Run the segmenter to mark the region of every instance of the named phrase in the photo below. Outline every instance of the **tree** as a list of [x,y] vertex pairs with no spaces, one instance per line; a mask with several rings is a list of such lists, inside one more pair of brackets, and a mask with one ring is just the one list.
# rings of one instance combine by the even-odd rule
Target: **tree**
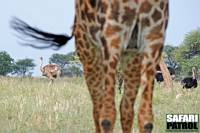
[[63,70],[63,75],[74,77],[74,76],[79,77],[77,76],[82,76],[83,72],[80,68],[80,66],[76,65],[72,65],[64,69]]
[[6,76],[8,74],[12,72],[13,68],[14,59],[12,59],[10,55],[5,51],[1,51],[0,54],[0,75]]
[[26,76],[31,74],[31,72],[29,71],[33,70],[36,65],[34,64],[32,59],[27,58],[25,59],[21,59],[16,62],[15,61],[14,71],[13,69],[13,74],[17,74],[19,76]]
[[194,57],[192,56],[200,55],[200,28],[197,29],[192,31],[187,34],[186,34],[185,38],[183,42],[183,47],[184,45],[187,49],[188,50],[184,52],[187,52],[184,54],[188,55],[189,58]]
[[178,47],[175,47],[171,45],[166,45],[165,44],[164,49],[163,51],[167,54],[166,55],[171,57],[172,55],[173,57],[173,51]]
[[67,75],[68,76],[78,76],[82,75],[81,64],[78,57],[75,52],[70,52],[72,53],[64,54],[54,54],[49,58],[49,62],[52,63],[58,64],[61,68],[62,73],[61,76]]
[[178,62],[176,62],[175,55],[174,57],[175,51],[178,47],[175,47],[171,45],[166,45],[164,46],[163,57],[164,59],[167,64],[171,67],[175,69],[178,67]]
[[179,61],[179,65],[181,68],[181,73],[184,75],[190,75],[191,73],[192,67],[196,67],[199,68],[200,64],[200,30],[199,28],[196,30],[194,30],[190,32],[187,34],[186,35],[183,41],[183,42],[178,49],[176,49],[174,53],[175,53],[175,58],[178,63]]
[[61,68],[62,70],[64,68],[66,64],[68,64],[72,63],[72,62],[77,60],[75,52],[70,52],[72,53],[64,54],[53,54],[49,59],[49,63],[53,63],[58,64]]

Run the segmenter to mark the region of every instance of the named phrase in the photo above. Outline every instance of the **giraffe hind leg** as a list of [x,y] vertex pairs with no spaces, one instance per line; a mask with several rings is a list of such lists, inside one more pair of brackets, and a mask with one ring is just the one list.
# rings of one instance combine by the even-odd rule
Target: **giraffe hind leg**
[[96,76],[98,75],[102,75],[101,71],[95,71],[97,70],[99,66],[97,65],[91,65],[93,66],[88,66],[84,68],[85,74],[84,73],[86,81],[89,91],[92,101],[93,105],[93,116],[96,129],[96,133],[100,133],[100,122],[99,124],[100,110],[102,105],[103,89],[101,77]]
[[[123,133],[131,133],[132,131],[133,122],[134,116],[134,105],[140,83],[140,73],[141,57],[139,54],[135,54],[135,52],[131,51],[124,53],[129,55],[122,56],[122,64],[123,64],[127,63],[128,64],[122,67],[124,72],[124,93],[121,101],[120,108],[121,122]],[[124,62],[126,63],[123,63]]]
[[[103,74],[102,61],[102,56],[98,49],[91,43],[88,43],[91,41],[83,41],[81,40],[83,39],[80,38],[76,39],[76,44],[77,53],[79,57],[81,62],[82,62],[84,71],[84,75],[89,92],[89,94],[90,94],[93,106],[93,118],[95,126],[95,133],[101,133],[100,128],[100,110],[102,106],[103,88],[103,82],[102,82],[104,77]],[[85,32],[80,31],[80,32],[81,36],[85,36],[81,34]],[[90,48],[87,48],[87,46],[90,46]],[[92,52],[95,50],[97,52]],[[78,43],[81,42],[83,43]],[[78,45],[81,44],[83,45]],[[84,53],[83,51],[84,48]]]
[[142,86],[144,87],[143,89],[142,98],[140,103],[140,107],[138,117],[139,126],[140,130],[141,133],[151,133],[153,129],[153,118],[152,101],[153,96],[154,78],[154,74],[155,70],[153,66],[153,65],[146,64],[145,66],[143,63],[143,68],[146,68],[142,70]]
[[[154,84],[155,72],[156,67],[158,64],[160,60],[161,55],[164,42],[165,35],[167,23],[168,21],[168,1],[167,0],[157,1],[159,2],[163,2],[165,8],[162,10],[158,11],[157,8],[159,8],[159,4],[157,5],[158,4],[152,5],[156,8],[152,8],[152,10],[153,14],[157,14],[158,15],[153,15],[152,17],[154,21],[150,26],[149,23],[144,23],[140,25],[140,40],[139,40],[141,47],[140,51],[142,52],[143,56],[142,60],[141,73],[141,85],[143,90],[142,95],[140,102],[140,107],[139,111],[138,118],[140,133],[151,133],[153,129],[153,111],[152,107],[153,93]],[[139,17],[141,21],[146,19],[147,21],[146,22],[151,20],[145,16],[148,16],[150,12],[146,13],[141,13]]]

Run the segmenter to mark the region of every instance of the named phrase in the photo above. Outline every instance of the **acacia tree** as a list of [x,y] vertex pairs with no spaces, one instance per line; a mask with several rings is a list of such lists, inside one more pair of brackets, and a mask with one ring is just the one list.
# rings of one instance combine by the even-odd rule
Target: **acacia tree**
[[62,74],[63,77],[63,75],[78,76],[82,75],[81,65],[79,64],[81,64],[78,58],[78,57],[75,52],[71,52],[67,54],[54,54],[49,58],[49,62],[52,63],[58,64],[61,68]]
[[199,56],[200,54],[200,28],[197,29],[192,31],[187,34],[186,34],[185,38],[183,42],[183,44],[187,49],[188,50],[184,52],[187,52],[183,54],[185,54],[189,57],[187,58],[191,58],[195,56]]
[[194,30],[185,35],[183,42],[178,49],[176,49],[174,53],[175,53],[175,56],[177,63],[178,61],[181,67],[181,73],[183,73],[185,75],[190,75],[191,73],[192,67],[196,67],[199,68],[200,64],[200,29],[195,29],[197,30]]
[[61,68],[62,70],[65,66],[65,65],[69,64],[75,60],[76,60],[75,52],[70,52],[72,53],[64,54],[53,54],[49,59],[49,63],[53,63],[58,64]]
[[174,55],[176,53],[174,53],[176,49],[177,49],[179,48],[171,45],[165,45],[164,48],[164,52],[163,50],[164,55],[164,59],[168,65],[171,65],[169,66],[175,69],[178,67],[178,61],[177,63]]
[[32,59],[27,58],[25,59],[21,59],[16,62],[15,61],[14,69],[12,74],[17,74],[19,76],[26,76],[31,74],[31,70],[33,70],[36,65],[34,64]]
[[1,51],[0,54],[0,75],[5,76],[13,71],[13,67],[14,59],[12,59],[10,55],[5,51]]

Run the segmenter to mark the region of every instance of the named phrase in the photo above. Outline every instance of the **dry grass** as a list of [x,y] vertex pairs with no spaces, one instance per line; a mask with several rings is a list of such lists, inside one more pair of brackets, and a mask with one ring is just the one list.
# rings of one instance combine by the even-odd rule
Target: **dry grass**
[[[14,78],[10,78],[0,77],[0,133],[89,133],[94,132],[94,129],[92,117],[92,105],[90,99],[84,80],[81,78],[70,78],[60,79],[52,86],[48,86],[48,82],[46,79]],[[179,99],[175,99],[177,94],[182,93],[181,86],[177,83],[175,83],[175,88],[173,92],[167,93],[157,84],[156,85],[154,93],[154,100],[155,124],[154,133],[165,133],[165,118],[166,114],[171,113],[193,113],[200,114],[200,87],[199,87],[192,91],[183,95]],[[120,124],[119,120],[119,116],[117,116],[117,121],[115,127],[115,132],[121,132]],[[118,106],[120,101],[121,96],[117,92],[116,99]],[[135,120],[135,127],[137,124],[137,120]],[[138,107],[138,100],[135,107]],[[134,130],[138,133],[138,128]]]

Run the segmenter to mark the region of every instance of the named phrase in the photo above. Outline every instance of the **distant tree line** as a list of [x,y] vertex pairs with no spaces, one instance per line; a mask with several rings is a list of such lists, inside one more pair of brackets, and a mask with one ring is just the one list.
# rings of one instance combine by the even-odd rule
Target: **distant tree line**
[[[0,51],[0,74],[1,76],[5,76],[9,74],[11,75],[24,77],[25,76],[32,76],[34,68],[36,65],[34,62],[34,60],[29,58],[21,59],[20,59],[16,61],[5,51]],[[65,55],[66,54],[53,54],[49,59],[49,64],[54,63],[58,64],[61,68],[62,72],[61,76],[66,76],[71,77],[78,76],[82,76],[82,67],[76,54],[74,53],[76,52],[72,52]]]
[[6,51],[0,51],[0,75],[5,76],[9,74],[21,76],[27,76],[32,74],[31,71],[32,70],[33,70],[36,65],[33,62],[33,60],[28,58],[22,59],[15,61],[14,60]]
[[184,76],[191,76],[192,74],[192,67],[196,67],[197,69],[197,73],[199,72],[200,68],[200,28],[197,29],[192,31],[186,34],[184,39],[182,43],[177,47],[178,46],[166,45],[164,48],[164,54],[165,62],[176,70],[176,76],[180,78]]
[[[180,77],[187,76],[191,76],[192,72],[192,67],[196,67],[197,69],[197,73],[200,69],[200,28],[197,29],[192,31],[186,34],[184,39],[183,41],[178,47],[173,45],[165,45],[164,48],[163,57],[166,63],[169,67],[174,68],[176,72],[176,76],[182,78]],[[0,51],[0,75],[4,76],[10,74],[20,76],[25,76],[32,75],[32,71],[36,65],[35,63],[34,65],[33,59],[26,58],[15,61],[6,51]],[[70,52],[72,53],[64,54],[53,54],[49,59],[49,63],[54,63],[58,64],[61,68],[62,72],[62,76],[71,76],[69,77],[78,76],[82,76],[83,72],[82,66],[80,62],[79,61],[78,56],[74,53],[76,52]]]

